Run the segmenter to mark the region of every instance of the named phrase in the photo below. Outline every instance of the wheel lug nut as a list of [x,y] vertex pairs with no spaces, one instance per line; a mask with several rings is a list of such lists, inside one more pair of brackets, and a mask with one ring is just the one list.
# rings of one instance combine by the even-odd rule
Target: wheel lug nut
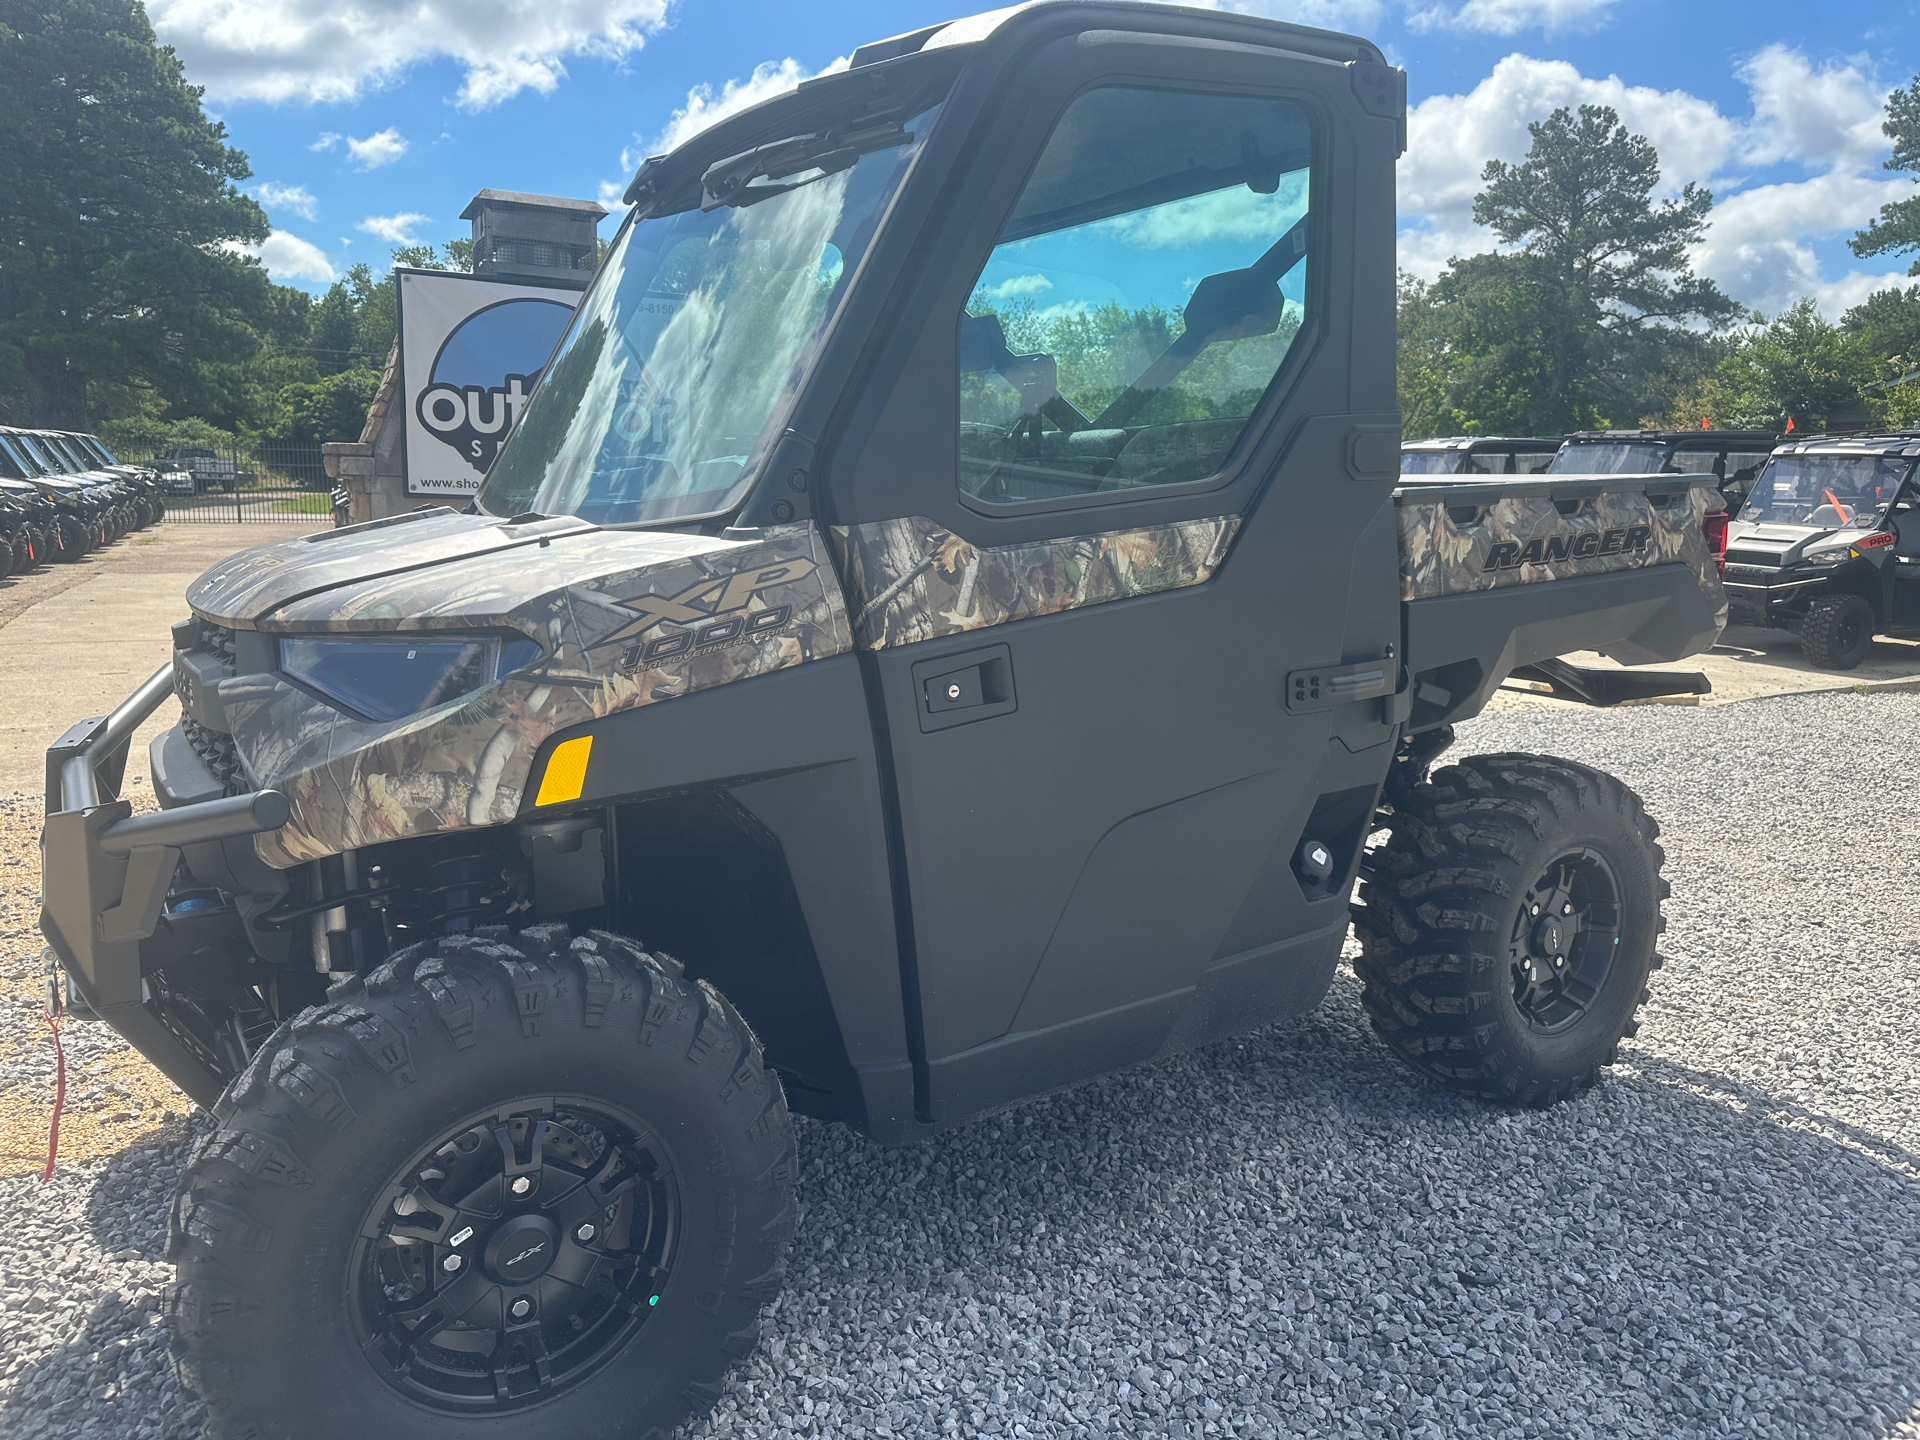
[[517,1196],[525,1196],[533,1186],[530,1177],[523,1175],[514,1178],[509,1187],[512,1193]]
[[462,1257],[456,1254],[446,1256],[442,1262],[443,1269],[450,1273],[457,1272],[462,1266],[463,1262]]
[[581,1243],[587,1243],[592,1241],[598,1232],[596,1228],[591,1222],[580,1224],[576,1232],[576,1239]]
[[1531,908],[1531,913],[1536,916],[1541,913],[1541,908],[1538,904],[1534,904]]
[[532,1312],[533,1306],[531,1301],[523,1297],[513,1301],[509,1308],[510,1315],[517,1320],[525,1320]]
[[1573,908],[1570,903],[1564,903],[1562,909],[1562,915],[1570,915]]

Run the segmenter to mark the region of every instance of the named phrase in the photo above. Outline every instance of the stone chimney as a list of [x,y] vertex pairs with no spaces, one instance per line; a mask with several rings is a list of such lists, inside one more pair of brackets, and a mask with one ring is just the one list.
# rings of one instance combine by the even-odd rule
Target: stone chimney
[[485,189],[477,194],[459,217],[472,221],[474,274],[534,280],[559,287],[584,289],[596,265],[596,226],[608,211],[596,202]]

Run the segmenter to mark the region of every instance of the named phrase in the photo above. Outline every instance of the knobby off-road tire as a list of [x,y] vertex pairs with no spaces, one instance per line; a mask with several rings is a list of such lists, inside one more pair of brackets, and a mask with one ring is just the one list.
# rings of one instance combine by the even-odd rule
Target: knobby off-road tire
[[761,1307],[779,1291],[796,1214],[794,1135],[782,1092],[744,1020],[711,986],[686,980],[677,962],[601,931],[570,941],[565,926],[547,924],[510,937],[502,928],[416,944],[280,1028],[223,1096],[177,1190],[168,1243],[177,1273],[167,1301],[176,1368],[184,1385],[207,1399],[215,1435],[230,1440],[303,1440],[307,1437],[660,1437],[717,1398],[726,1369],[756,1344]]
[[1829,594],[1816,597],[1810,604],[1800,632],[1801,649],[1808,661],[1823,668],[1848,671],[1856,667],[1870,654],[1875,627],[1875,616],[1871,605],[1860,596],[1849,594]]
[[1542,756],[1507,754],[1474,757],[1436,771],[1395,814],[1391,840],[1377,855],[1355,911],[1363,1001],[1376,1032],[1415,1069],[1453,1090],[1482,1098],[1536,1106],[1552,1104],[1595,1083],[1600,1068],[1616,1061],[1620,1039],[1635,1034],[1650,972],[1664,963],[1654,950],[1669,889],[1659,872],[1664,859],[1657,828],[1634,793],[1612,777],[1576,763]]

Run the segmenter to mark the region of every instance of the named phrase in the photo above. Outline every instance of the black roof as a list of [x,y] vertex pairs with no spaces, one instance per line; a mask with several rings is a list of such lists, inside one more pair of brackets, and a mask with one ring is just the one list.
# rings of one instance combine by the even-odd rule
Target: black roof
[[472,220],[486,205],[500,205],[579,212],[592,217],[596,221],[610,212],[597,202],[569,198],[489,189],[481,189],[458,218]]
[[1791,437],[1777,445],[1773,454],[1796,454],[1814,452],[1920,455],[1920,431],[1870,434],[1838,435],[1817,434]]
[[1780,432],[1770,429],[1643,429],[1572,432],[1565,437],[1569,442],[1597,442],[1626,443],[1639,442],[1725,444],[1743,448],[1770,449],[1780,443]]
[[1450,437],[1430,437],[1426,439],[1403,442],[1403,450],[1422,449],[1471,451],[1477,448],[1500,448],[1531,447],[1542,453],[1557,449],[1562,441],[1552,437],[1454,436]]

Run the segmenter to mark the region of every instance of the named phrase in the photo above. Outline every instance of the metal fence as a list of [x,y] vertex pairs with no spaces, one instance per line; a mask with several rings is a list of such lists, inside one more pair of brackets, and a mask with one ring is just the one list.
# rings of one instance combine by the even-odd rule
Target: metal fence
[[333,524],[333,503],[319,443],[290,441],[244,446],[192,447],[119,457],[131,463],[146,464],[178,476],[183,470],[192,480],[175,479],[166,497],[166,520],[193,523],[243,523],[324,526]]

